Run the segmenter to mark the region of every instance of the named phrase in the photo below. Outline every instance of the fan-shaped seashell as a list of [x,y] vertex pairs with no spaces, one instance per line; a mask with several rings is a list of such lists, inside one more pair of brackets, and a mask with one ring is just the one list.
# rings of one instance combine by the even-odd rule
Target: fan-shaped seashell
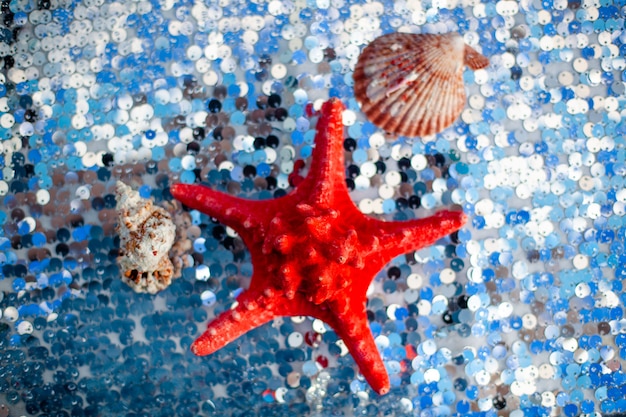
[[154,205],[151,200],[141,198],[138,192],[123,183],[118,181],[116,185],[118,224],[116,229],[120,237],[120,253],[117,261],[122,271],[122,280],[137,292],[146,292],[154,294],[170,285],[174,271],[173,266],[168,256],[170,249],[175,241],[176,230],[170,214],[162,208]]
[[464,43],[462,37],[456,33],[442,34],[416,34],[392,33],[377,38],[363,50],[358,60],[354,73],[354,86],[355,96],[365,114],[371,122],[390,133],[412,137],[430,135],[440,132],[453,123],[462,111],[466,98],[463,80],[463,69],[465,65],[474,70],[486,67],[489,63],[488,59]]

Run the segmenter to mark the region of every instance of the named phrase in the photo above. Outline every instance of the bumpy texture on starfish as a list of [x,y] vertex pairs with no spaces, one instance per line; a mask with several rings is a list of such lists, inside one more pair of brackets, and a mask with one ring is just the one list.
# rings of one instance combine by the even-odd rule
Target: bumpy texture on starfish
[[222,193],[203,186],[176,184],[170,188],[173,196],[189,207],[203,212],[236,230],[250,250],[254,269],[249,288],[239,296],[237,305],[210,322],[207,331],[192,344],[192,351],[198,355],[211,354],[248,331],[279,316],[310,316],[318,318],[330,325],[344,342],[371,387],[380,394],[389,392],[389,378],[369,328],[366,313],[366,292],[375,275],[395,256],[419,249],[460,228],[465,222],[466,216],[460,211],[442,211],[428,218],[403,222],[386,222],[369,217],[360,212],[351,199],[346,185],[343,149],[342,103],[337,99],[331,99],[322,106],[308,175],[291,193],[277,199],[260,201],[246,200]]

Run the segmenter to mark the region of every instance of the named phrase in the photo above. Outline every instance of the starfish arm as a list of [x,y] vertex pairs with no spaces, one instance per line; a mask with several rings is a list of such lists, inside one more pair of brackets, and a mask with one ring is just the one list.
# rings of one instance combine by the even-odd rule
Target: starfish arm
[[257,226],[262,222],[261,216],[268,207],[260,207],[263,202],[252,200],[247,200],[236,197],[217,191],[205,186],[182,184],[178,183],[172,185],[170,189],[173,196],[187,206],[200,211],[216,219],[222,223],[227,224],[232,227],[240,233],[244,230]]
[[191,349],[194,354],[201,356],[208,355],[220,349],[249,331],[270,321],[277,316],[271,308],[267,308],[265,301],[267,297],[260,295],[256,295],[249,293],[244,293],[239,297],[237,306],[219,315],[216,319],[209,323],[205,332],[192,343]]
[[358,366],[361,373],[373,390],[379,394],[383,395],[389,392],[390,384],[389,377],[367,322],[365,309],[361,308],[356,311],[350,309],[347,313],[332,317],[328,317],[324,319],[335,331],[343,341]]
[[381,252],[387,253],[391,258],[412,251],[418,250],[433,243],[439,239],[461,228],[466,222],[466,215],[460,211],[455,211],[443,210],[427,218],[419,219],[403,222],[381,222],[380,229],[383,232],[379,239],[381,248]]
[[315,146],[312,152],[310,168],[305,179],[298,187],[299,192],[311,196],[310,201],[328,205],[332,205],[333,199],[338,190],[347,189],[345,183],[345,172],[343,152],[344,130],[342,115],[345,107],[339,99],[333,98],[322,105],[321,114],[316,126]]

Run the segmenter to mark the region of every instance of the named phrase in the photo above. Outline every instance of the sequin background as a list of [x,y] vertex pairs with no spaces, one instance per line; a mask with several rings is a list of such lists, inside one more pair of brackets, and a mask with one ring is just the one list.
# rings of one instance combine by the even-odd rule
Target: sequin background
[[[625,289],[625,105],[626,5],[623,1],[561,0],[526,1],[256,1],[54,1],[2,0],[0,23],[0,267],[0,412],[45,416],[123,416],[446,415],[570,416],[626,412],[624,362],[626,354]],[[260,199],[283,195],[311,152],[316,118],[312,114],[329,95],[346,102],[346,177],[358,206],[364,213],[399,220],[422,216],[439,207],[459,203],[471,219],[467,227],[433,247],[393,260],[376,279],[367,305],[372,330],[391,376],[392,392],[381,398],[370,391],[341,342],[322,322],[291,317],[257,329],[208,358],[196,358],[187,349],[209,318],[230,306],[252,272],[249,254],[233,231],[194,211],[177,210],[182,235],[178,256],[183,276],[157,296],[135,294],[121,282],[115,260],[120,242],[114,232],[114,182],[120,178],[160,204],[170,203],[169,185],[174,181],[199,182],[248,198]],[[395,31],[442,33],[456,31],[491,60],[489,69],[465,73],[469,103],[457,123],[437,136],[416,139],[387,137],[364,118],[352,94],[352,72],[361,49],[378,35]]]

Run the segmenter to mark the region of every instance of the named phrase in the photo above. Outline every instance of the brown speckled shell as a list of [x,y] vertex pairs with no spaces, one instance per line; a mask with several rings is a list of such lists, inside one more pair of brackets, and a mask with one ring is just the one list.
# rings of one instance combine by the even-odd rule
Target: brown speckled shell
[[474,70],[486,67],[489,63],[488,59],[464,43],[460,35],[453,33],[440,35],[434,34],[416,34],[392,33],[377,38],[364,49],[360,56],[353,75],[355,96],[367,118],[374,124],[390,133],[412,137],[430,135],[440,132],[453,123],[462,111],[466,98],[463,80],[463,69],[465,65]]

